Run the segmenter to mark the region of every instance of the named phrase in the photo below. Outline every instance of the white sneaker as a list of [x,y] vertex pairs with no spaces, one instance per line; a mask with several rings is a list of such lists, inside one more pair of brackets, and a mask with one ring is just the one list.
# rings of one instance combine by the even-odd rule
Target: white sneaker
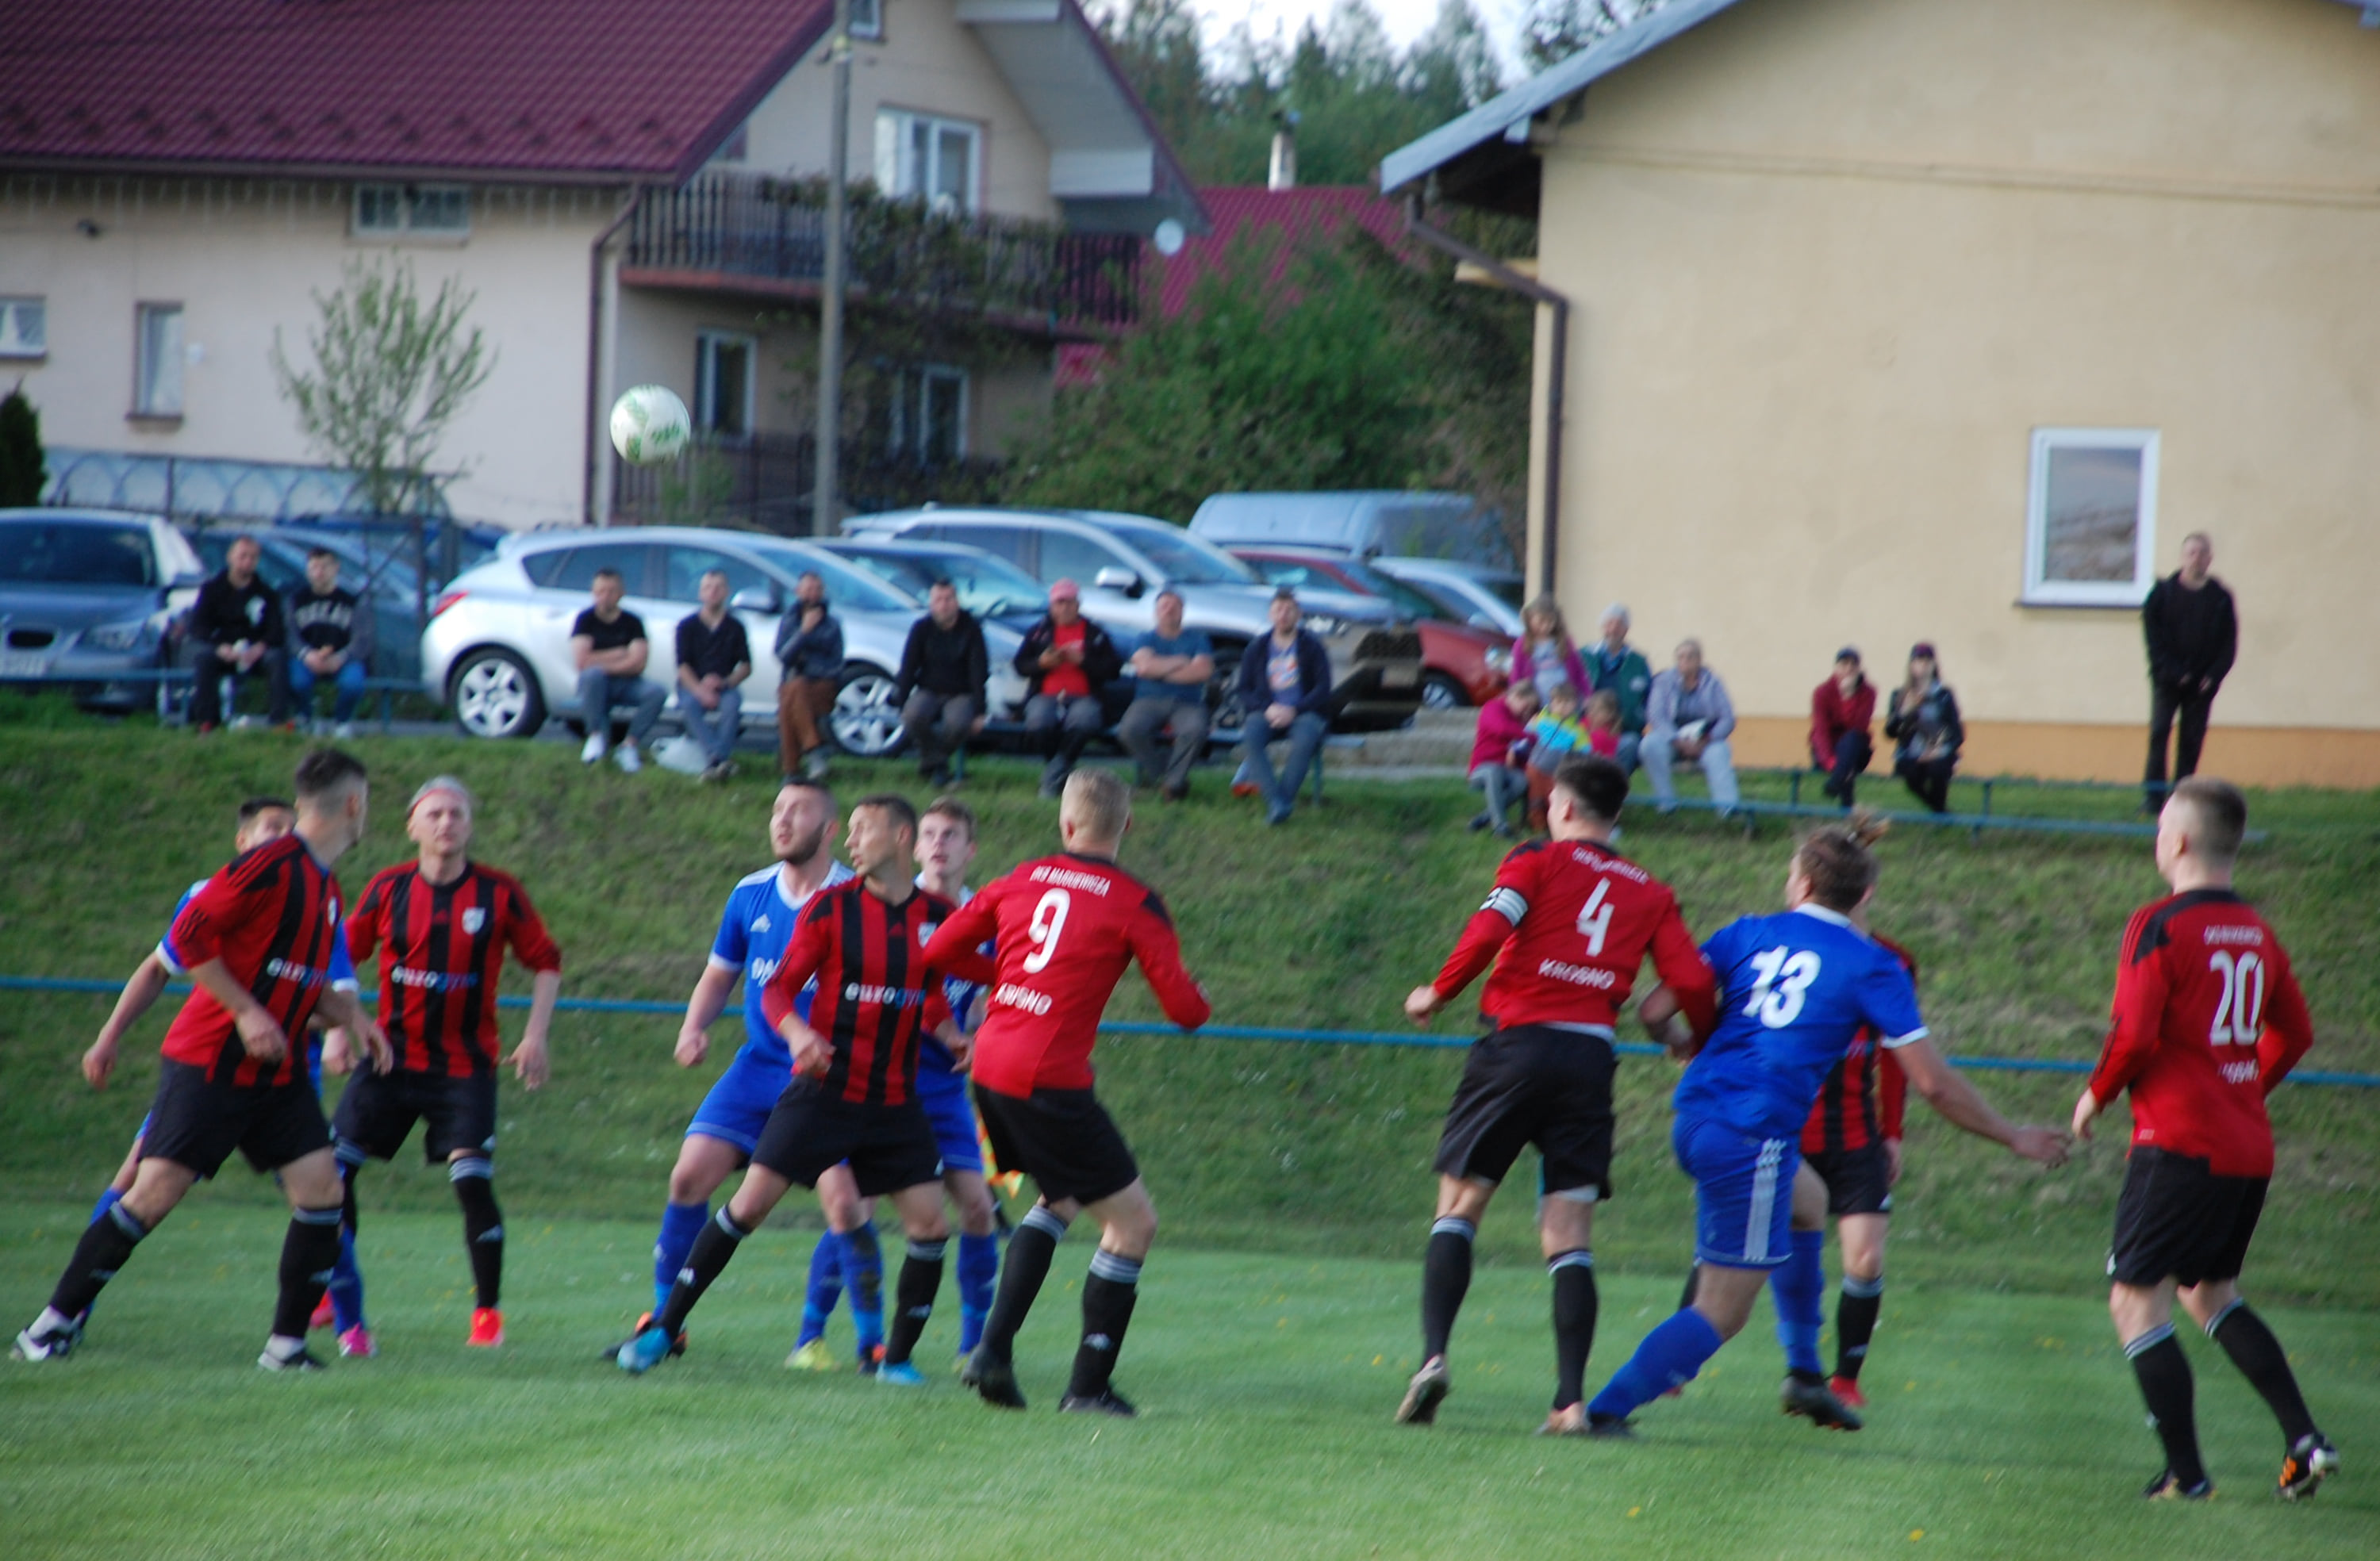
[[599,762],[605,756],[608,747],[606,735],[599,731],[590,732],[582,746],[581,756],[582,763],[591,765]]
[[353,721],[343,721],[337,723],[333,732],[334,738],[342,741],[352,740],[357,733]]
[[613,755],[614,761],[623,772],[633,774],[638,772],[643,768],[638,745],[632,742],[623,744]]

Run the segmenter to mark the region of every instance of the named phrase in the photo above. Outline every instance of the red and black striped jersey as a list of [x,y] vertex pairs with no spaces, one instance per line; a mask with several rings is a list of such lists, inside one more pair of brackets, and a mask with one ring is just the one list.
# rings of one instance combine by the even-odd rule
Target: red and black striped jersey
[[855,879],[817,892],[803,908],[785,953],[764,992],[764,1012],[772,1028],[782,1025],[813,975],[818,984],[807,1023],[831,1044],[832,1059],[821,1083],[849,1102],[896,1105],[914,1100],[920,1030],[937,1028],[951,1017],[939,975],[929,975],[925,945],[954,909],[947,900],[917,889],[896,906],[869,890],[865,879]]
[[261,1062],[247,1056],[231,1013],[202,987],[188,995],[164,1036],[161,1051],[168,1059],[203,1068],[211,1081],[243,1085],[288,1083],[298,1077],[303,1034],[322,991],[328,986],[339,929],[342,891],[334,875],[320,864],[301,836],[291,834],[260,845],[218,872],[185,903],[164,947],[177,962],[176,974],[215,960],[271,1013],[291,1043],[279,1062]]
[[[1854,1150],[1903,1136],[1907,1082],[1900,1064],[1873,1027],[1863,1025],[1840,1063],[1828,1075],[1803,1133],[1802,1150],[1805,1154]],[[1914,985],[1918,968],[1909,951],[1892,940],[1870,933],[1876,941],[1900,959]]]
[[346,922],[349,950],[360,972],[376,950],[381,953],[379,1019],[390,1040],[396,1071],[452,1077],[491,1072],[502,1052],[497,1013],[499,978],[505,947],[534,972],[559,971],[562,954],[518,882],[502,872],[470,862],[454,881],[440,886],[427,880],[417,861],[386,868],[371,878]]

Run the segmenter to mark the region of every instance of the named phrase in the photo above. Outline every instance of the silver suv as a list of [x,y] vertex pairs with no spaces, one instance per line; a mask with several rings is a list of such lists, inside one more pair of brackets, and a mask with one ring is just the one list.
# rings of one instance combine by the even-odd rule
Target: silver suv
[[[847,668],[830,724],[837,744],[855,756],[878,756],[896,751],[904,736],[892,696],[905,636],[925,608],[917,599],[815,545],[756,533],[663,526],[555,530],[508,537],[493,557],[454,579],[440,596],[420,637],[424,690],[449,704],[465,733],[487,738],[530,737],[552,714],[576,711],[577,677],[569,643],[572,623],[590,603],[591,580],[599,568],[619,571],[626,587],[625,606],[645,623],[652,652],[646,675],[674,689],[674,626],[696,609],[698,581],[712,568],[726,572],[733,610],[746,625],[755,666],[745,690],[745,725],[773,732],[781,669],[773,649],[779,620],[803,572],[819,573],[844,633]],[[987,623],[985,631],[992,674],[987,696],[995,712],[1022,701],[1025,685],[1009,666],[1020,640],[1014,632]]]
[[[1153,518],[1112,512],[953,506],[858,516],[845,523],[846,534],[967,544],[1006,559],[1045,585],[1071,576],[1081,587],[1083,611],[1124,641],[1153,626],[1156,593],[1170,587],[1183,596],[1185,624],[1206,631],[1215,645],[1218,685],[1227,690],[1246,644],[1269,630],[1269,606],[1273,591],[1240,561],[1181,528]],[[1396,625],[1385,605],[1346,593],[1300,592],[1308,625],[1321,639],[1332,660],[1336,726],[1344,731],[1378,730],[1402,725],[1419,707],[1422,687],[1420,636],[1408,626]]]

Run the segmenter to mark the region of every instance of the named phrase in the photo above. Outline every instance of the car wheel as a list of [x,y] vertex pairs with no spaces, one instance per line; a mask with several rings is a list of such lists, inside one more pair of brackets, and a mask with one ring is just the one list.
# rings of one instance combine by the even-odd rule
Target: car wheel
[[468,656],[451,679],[449,699],[458,725],[467,735],[492,739],[524,739],[533,736],[543,725],[547,714],[539,683],[524,662],[508,651],[483,648]]
[[1469,708],[1470,701],[1464,689],[1451,676],[1437,672],[1426,672],[1421,692],[1421,703],[1424,708],[1434,710],[1449,710]]
[[895,679],[880,670],[863,664],[849,672],[841,686],[828,721],[836,744],[846,753],[862,757],[882,757],[894,753],[905,736],[900,719],[900,708],[894,703]]

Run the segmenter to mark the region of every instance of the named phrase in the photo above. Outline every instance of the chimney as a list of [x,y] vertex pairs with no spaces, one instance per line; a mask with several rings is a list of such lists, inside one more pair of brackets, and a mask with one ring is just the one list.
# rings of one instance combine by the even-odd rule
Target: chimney
[[1293,189],[1297,183],[1295,129],[1300,116],[1294,110],[1277,110],[1273,115],[1278,127],[1272,139],[1268,188],[1275,191]]

